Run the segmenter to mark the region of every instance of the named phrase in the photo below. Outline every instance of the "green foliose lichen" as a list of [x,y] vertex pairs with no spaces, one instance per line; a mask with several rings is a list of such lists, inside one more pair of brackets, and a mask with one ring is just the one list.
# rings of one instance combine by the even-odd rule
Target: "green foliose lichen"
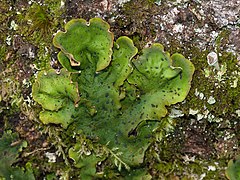
[[109,148],[110,152],[117,149],[119,157],[122,163],[125,167],[138,165],[143,162],[144,153],[150,143],[153,131],[158,125],[162,117],[166,116],[167,111],[165,107],[183,101],[187,95],[191,86],[192,75],[194,71],[194,67],[190,61],[186,59],[180,54],[175,54],[171,56],[164,50],[162,45],[157,43],[145,49],[137,56],[137,49],[130,38],[124,36],[118,38],[114,43],[112,34],[109,30],[109,25],[99,18],[94,18],[87,22],[82,19],[75,19],[66,24],[65,32],[58,32],[54,38],[53,44],[61,50],[58,55],[59,61],[66,70],[62,70],[59,75],[52,70],[44,72],[40,72],[33,87],[33,98],[42,105],[43,110],[40,114],[40,120],[46,124],[50,123],[61,124],[64,128],[68,128],[70,124],[75,127],[75,133],[82,131],[86,136]]
[[35,82],[32,88],[32,93],[35,101],[41,104],[41,105],[45,110],[40,113],[40,118],[44,124],[51,123],[62,124],[65,129],[72,121],[72,117],[75,112],[75,106],[78,102],[80,98],[78,92],[77,83],[72,83],[69,78],[70,74],[63,69],[62,70],[59,75],[52,69],[47,72],[41,71],[38,75],[38,81]]
[[10,131],[4,133],[2,137],[0,139],[0,179],[17,179],[21,180],[26,179],[33,180],[35,179],[30,164],[26,165],[25,171],[24,168],[14,166],[12,165],[18,161],[18,156],[20,151],[22,151],[22,148],[27,146],[27,145],[26,141],[23,141],[19,140],[18,135],[17,133],[13,133]]
[[240,179],[240,156],[239,156],[235,158],[234,159],[229,161],[228,166],[226,170],[226,175],[229,180],[236,180]]

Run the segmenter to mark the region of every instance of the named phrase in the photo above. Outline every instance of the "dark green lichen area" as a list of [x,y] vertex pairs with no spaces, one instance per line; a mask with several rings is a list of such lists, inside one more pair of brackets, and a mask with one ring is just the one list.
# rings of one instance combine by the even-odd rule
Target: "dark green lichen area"
[[0,164],[1,162],[0,169],[0,178],[7,179],[20,179],[18,180],[25,179],[33,180],[35,179],[31,168],[31,164],[26,165],[25,169],[21,167],[14,167],[13,164],[17,162],[19,160],[18,158],[19,154],[22,150],[22,148],[26,147],[26,142],[19,140],[18,134],[17,133],[13,133],[10,131],[4,133],[2,137],[0,139]]

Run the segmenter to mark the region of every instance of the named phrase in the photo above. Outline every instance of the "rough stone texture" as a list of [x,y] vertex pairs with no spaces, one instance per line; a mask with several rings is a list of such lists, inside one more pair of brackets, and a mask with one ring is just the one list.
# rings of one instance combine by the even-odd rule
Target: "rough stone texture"
[[216,0],[214,1],[204,1],[201,3],[204,9],[208,11],[210,14],[207,16],[213,16],[209,18],[213,18],[212,20],[220,27],[231,25],[237,25],[235,24],[239,23],[240,7],[240,1],[238,0],[223,1],[221,0]]
[[[139,34],[145,34],[148,42],[160,42],[166,45],[172,40],[176,40],[182,44],[190,42],[201,49],[205,49],[214,45],[214,41],[223,28],[231,30],[231,37],[235,36],[235,40],[229,43],[229,51],[234,50],[239,53],[240,51],[238,45],[239,40],[238,36],[239,28],[238,26],[240,22],[239,18],[240,12],[240,0],[234,0],[228,1],[216,0],[212,1],[206,0],[191,1],[187,0],[169,1],[162,1],[159,6],[154,6],[148,7],[145,2],[146,7],[142,9],[141,8],[143,1],[139,1],[135,3],[130,1],[104,0],[85,1],[81,0],[66,1],[67,15],[67,20],[76,17],[81,17],[88,19],[91,17],[98,16],[103,18],[109,22],[114,29],[114,25],[119,28],[120,24],[114,24],[122,21],[123,30],[120,32],[116,30],[117,35],[123,33],[127,35]],[[126,4],[131,3],[132,7],[132,11],[128,11],[121,9]],[[154,31],[156,35],[152,38],[150,31]]]

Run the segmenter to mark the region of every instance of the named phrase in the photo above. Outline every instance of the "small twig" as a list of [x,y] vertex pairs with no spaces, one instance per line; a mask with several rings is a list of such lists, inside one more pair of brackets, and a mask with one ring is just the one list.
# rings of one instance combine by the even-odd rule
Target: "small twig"
[[24,157],[26,157],[33,154],[38,153],[36,152],[43,151],[51,149],[49,147],[47,148],[43,148],[37,149],[33,151],[28,153],[24,153],[23,156]]

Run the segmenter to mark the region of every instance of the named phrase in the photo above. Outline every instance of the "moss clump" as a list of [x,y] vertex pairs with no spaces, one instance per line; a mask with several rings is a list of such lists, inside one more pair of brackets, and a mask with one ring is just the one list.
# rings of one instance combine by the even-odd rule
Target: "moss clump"
[[[200,51],[194,48],[193,53],[194,51],[195,56],[192,60],[196,67],[195,76],[196,78],[193,79],[193,86],[187,98],[188,102],[185,106],[186,110],[188,113],[190,108],[194,110],[199,110],[199,113],[203,113],[207,111],[207,110],[211,113],[216,117],[220,117],[231,118],[231,114],[235,114],[235,112],[238,108],[238,104],[240,103],[239,98],[237,98],[240,94],[239,85],[234,86],[234,81],[238,82],[239,76],[239,68],[237,64],[237,58],[232,53],[222,52],[219,58],[220,70],[218,71],[211,67],[207,63],[207,55],[210,51]],[[213,104],[209,104],[208,101],[211,96],[217,101]],[[231,106],[228,105],[231,104]]]
[[40,37],[38,38],[42,38],[42,36],[46,36],[47,34],[51,33],[52,21],[52,20],[51,16],[50,16],[46,6],[41,6],[37,4],[33,4],[30,9],[28,13],[27,18],[31,20],[32,22],[32,23],[29,34],[30,33],[34,33],[32,32],[39,31],[40,33]]

